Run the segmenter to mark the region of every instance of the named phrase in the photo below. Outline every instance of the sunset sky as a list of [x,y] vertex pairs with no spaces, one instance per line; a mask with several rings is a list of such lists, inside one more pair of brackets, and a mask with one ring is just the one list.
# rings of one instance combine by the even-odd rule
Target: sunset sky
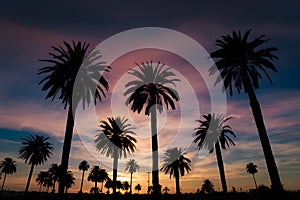
[[[18,159],[18,151],[21,145],[21,138],[33,134],[49,136],[55,148],[53,156],[44,164],[36,168],[31,183],[30,190],[39,190],[35,180],[37,173],[42,170],[47,170],[52,163],[60,163],[67,111],[63,109],[63,105],[57,98],[53,102],[44,99],[46,95],[38,84],[42,77],[37,75],[37,70],[46,65],[38,59],[47,59],[52,51],[51,46],[61,45],[63,41],[80,41],[89,43],[92,49],[105,40],[114,35],[127,30],[144,27],[159,27],[171,29],[183,33],[198,42],[208,53],[216,49],[215,42],[221,35],[230,33],[234,30],[246,31],[252,29],[252,38],[264,34],[271,39],[266,45],[275,46],[280,50],[275,53],[280,58],[274,62],[279,73],[270,72],[273,82],[273,86],[265,79],[261,81],[257,96],[261,105],[265,122],[282,182],[286,190],[300,190],[300,111],[299,102],[300,96],[299,67],[300,23],[299,2],[289,0],[280,2],[268,1],[231,1],[227,4],[213,0],[200,3],[196,1],[144,2],[136,1],[101,3],[97,1],[73,1],[69,0],[53,1],[12,1],[1,2],[0,13],[0,57],[1,61],[0,86],[0,161],[9,156],[17,162],[17,173],[8,176],[5,189],[24,191],[30,165],[25,165],[23,160]],[[104,74],[110,85],[107,97],[103,102],[98,102],[95,111],[78,114],[70,157],[69,168],[74,174],[76,183],[69,192],[79,192],[81,173],[78,169],[78,164],[83,160],[87,160],[91,166],[98,165],[108,170],[112,178],[112,159],[105,157],[96,151],[93,143],[98,129],[93,120],[99,121],[116,114],[129,118],[137,134],[137,152],[126,159],[122,158],[119,162],[118,180],[129,181],[130,174],[124,171],[126,162],[131,158],[135,159],[142,168],[133,177],[133,187],[139,182],[142,186],[141,193],[146,193],[147,189],[148,172],[151,168],[149,117],[133,113],[125,106],[124,85],[131,77],[127,75],[128,70],[135,67],[135,62],[140,63],[147,60],[160,61],[170,67],[181,81],[175,84],[181,100],[176,103],[177,110],[158,113],[158,120],[160,157],[165,149],[176,146],[186,148],[186,156],[192,160],[192,172],[181,178],[181,192],[194,192],[201,187],[203,179],[210,179],[214,184],[216,190],[221,190],[221,186],[215,154],[198,153],[197,149],[191,144],[193,130],[198,124],[194,121],[201,115],[211,111],[210,86],[206,85],[206,81],[209,77],[196,71],[197,66],[193,66],[188,61],[172,52],[156,49],[140,49],[120,56],[111,63],[112,68],[110,72]],[[253,162],[258,166],[257,183],[271,186],[261,146],[249,104],[247,95],[235,93],[232,97],[225,93],[226,106],[220,105],[232,119],[228,122],[236,134],[236,145],[223,152],[223,157],[228,188],[233,188],[247,190],[254,187],[253,179],[245,170],[246,163]],[[175,193],[175,180],[160,172],[160,185],[170,187],[170,193]],[[85,180],[84,189],[87,193],[94,183]],[[173,40],[174,45],[184,48],[181,40]],[[157,41],[165,42],[164,37],[157,37]],[[128,41],[122,41],[119,45],[123,48]],[[189,52],[189,48],[183,50],[197,56],[197,52]]]

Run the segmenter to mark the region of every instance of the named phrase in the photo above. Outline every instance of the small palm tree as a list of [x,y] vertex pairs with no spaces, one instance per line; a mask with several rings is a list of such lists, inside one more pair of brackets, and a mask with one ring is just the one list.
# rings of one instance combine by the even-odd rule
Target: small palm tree
[[80,191],[78,192],[82,193],[83,184],[84,176],[85,171],[89,171],[88,170],[90,166],[86,160],[82,161],[79,165],[79,170],[82,171],[83,171],[82,176],[81,184],[80,189]]
[[126,164],[125,172],[126,171],[130,172],[131,175],[130,180],[130,193],[132,193],[132,177],[133,173],[137,171],[139,168],[139,166],[135,160],[136,159],[130,159]]
[[107,190],[107,194],[111,193],[110,192],[110,190],[109,192],[110,188],[113,188],[113,184],[111,179],[109,178],[106,182],[104,186]]
[[213,67],[209,70],[211,75],[220,70],[220,75],[215,84],[219,83],[223,78],[225,89],[229,89],[231,97],[233,93],[232,89],[234,86],[239,94],[244,89],[245,93],[247,93],[252,111],[260,139],[264,154],[269,174],[274,191],[282,191],[283,189],[274,157],[272,151],[270,143],[265,126],[262,113],[259,102],[254,91],[259,88],[259,81],[262,77],[261,72],[265,75],[272,84],[272,81],[267,71],[268,69],[274,72],[278,72],[272,61],[278,57],[272,53],[278,49],[273,47],[264,48],[260,47],[268,41],[263,35],[258,37],[250,41],[249,42],[249,37],[251,30],[248,30],[242,35],[240,31],[233,31],[233,35],[223,35],[221,40],[216,40],[216,45],[221,48],[211,53],[211,57],[219,59]]
[[169,191],[171,190],[166,186],[163,188],[164,194],[168,194],[168,190]]
[[51,157],[53,149],[53,145],[49,142],[48,143],[49,137],[39,136],[37,135],[33,136],[31,135],[25,138],[22,138],[22,146],[19,151],[19,158],[24,159],[26,164],[27,163],[31,165],[31,166],[26,186],[25,190],[25,194],[29,193],[28,192],[29,187],[34,168],[34,166],[41,165],[39,164],[44,164],[47,160],[47,159]]
[[258,172],[257,167],[257,165],[256,165],[251,162],[247,164],[246,167],[248,173],[253,175],[254,183],[255,183],[256,191],[258,189],[255,177],[255,173],[257,173]]
[[221,150],[220,145],[224,149],[228,148],[232,145],[235,145],[234,141],[229,137],[230,135],[236,138],[236,136],[229,125],[223,125],[232,117],[226,118],[222,115],[209,114],[207,115],[203,115],[204,120],[196,120],[201,125],[195,129],[193,142],[198,143],[197,145],[199,149],[207,149],[211,154],[215,148],[216,154],[220,175],[221,182],[222,184],[223,192],[227,193],[227,187],[224,167]]
[[39,188],[39,192],[41,192],[41,187],[45,185],[46,180],[48,179],[49,175],[48,171],[40,171],[38,175],[37,176],[36,181],[39,186],[40,186]]
[[208,194],[209,194],[214,191],[214,186],[212,182],[208,179],[206,179],[205,181],[204,179],[201,189],[201,191],[203,191]]
[[67,193],[68,189],[72,187],[72,185],[75,185],[75,180],[76,180],[71,171],[68,171],[66,175],[66,179],[64,180],[66,180],[65,185],[65,193]]
[[6,178],[7,175],[11,174],[16,173],[17,167],[16,169],[17,165],[16,166],[15,161],[11,158],[8,157],[6,158],[2,161],[1,161],[0,165],[1,173],[4,173],[3,183],[2,184],[1,191],[3,190]]
[[173,77],[177,76],[171,71],[170,72],[170,68],[165,68],[165,64],[160,64],[159,61],[155,68],[152,62],[153,61],[149,62],[138,64],[139,70],[132,70],[128,73],[132,75],[137,79],[129,82],[124,86],[129,88],[125,91],[124,96],[130,95],[126,102],[126,106],[131,104],[131,111],[140,113],[145,106],[145,115],[150,115],[151,119],[152,152],[152,176],[153,190],[155,195],[160,194],[159,185],[158,150],[157,127],[157,110],[162,113],[163,109],[163,104],[165,104],[167,110],[170,106],[174,111],[175,107],[174,100],[178,101],[179,97],[176,90],[170,87],[165,86],[167,85],[171,85],[175,86],[175,82],[180,80]]
[[97,150],[102,154],[104,154],[108,157],[113,157],[113,194],[117,193],[116,192],[117,171],[118,165],[118,161],[122,156],[127,157],[127,153],[131,153],[135,151],[135,145],[136,139],[132,136],[136,134],[132,129],[130,124],[127,124],[128,119],[123,118],[119,117],[114,118],[109,116],[108,121],[102,120],[100,126],[101,129],[95,141]]
[[59,180],[61,177],[61,169],[60,165],[56,164],[51,164],[50,169],[49,167],[48,172],[51,176],[53,182],[52,189],[52,193],[55,193],[55,190],[56,184]]
[[90,193],[93,194],[99,194],[100,193],[100,189],[97,187],[93,187],[90,189]]
[[138,192],[138,195],[140,190],[141,190],[141,186],[142,185],[138,184],[135,186],[135,190],[139,191]]
[[176,184],[176,194],[180,194],[180,187],[179,180],[180,176],[184,176],[186,171],[188,173],[189,173],[191,169],[191,160],[187,158],[184,155],[187,153],[184,153],[182,149],[176,147],[174,148],[167,149],[164,155],[163,161],[163,165],[161,169],[161,171],[164,171],[166,175],[167,174],[169,173],[171,179],[172,175],[174,176]]
[[105,169],[103,169],[98,166],[94,166],[88,176],[88,181],[96,182],[95,183],[95,187],[93,188],[97,188],[97,183],[100,182],[102,183],[101,189],[100,192],[102,192],[103,187],[103,182],[108,180],[109,179],[108,174]]
[[[94,51],[87,55],[89,44],[78,42],[76,45],[75,41],[71,44],[64,42],[64,46],[52,47],[55,53],[50,53],[51,59],[40,60],[49,64],[45,67],[38,70],[38,75],[47,75],[38,84],[44,84],[41,91],[48,91],[46,99],[51,98],[52,101],[58,96],[64,105],[64,109],[68,108],[67,120],[61,161],[63,175],[61,178],[59,185],[59,193],[63,195],[64,191],[65,176],[67,173],[68,165],[72,139],[74,124],[74,118],[77,107],[81,100],[84,110],[86,103],[88,106],[91,101],[95,103],[98,98],[100,102],[105,95],[104,90],[108,90],[108,83],[101,74],[104,71],[109,71],[110,67],[106,67],[105,62],[100,62],[101,55],[99,55],[99,51]],[[78,79],[78,83],[74,81]],[[90,94],[96,94],[93,96]]]

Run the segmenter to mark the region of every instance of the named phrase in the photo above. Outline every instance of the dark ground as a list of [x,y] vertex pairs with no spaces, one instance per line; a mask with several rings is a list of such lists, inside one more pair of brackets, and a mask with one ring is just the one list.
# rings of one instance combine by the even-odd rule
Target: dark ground
[[177,195],[173,194],[165,195],[161,195],[160,197],[156,197],[149,195],[144,194],[138,195],[137,194],[131,195],[115,195],[117,196],[100,194],[101,195],[81,194],[82,195],[76,194],[68,194],[62,197],[61,197],[56,194],[44,193],[40,193],[34,192],[30,193],[25,197],[23,193],[19,192],[6,191],[2,191],[0,195],[0,200],[150,200],[154,199],[165,200],[210,200],[267,200],[300,200],[300,192],[285,192],[280,194],[276,194],[271,192],[263,192],[241,193],[230,193],[226,194],[218,193],[213,193],[208,195],[204,194],[185,194]]

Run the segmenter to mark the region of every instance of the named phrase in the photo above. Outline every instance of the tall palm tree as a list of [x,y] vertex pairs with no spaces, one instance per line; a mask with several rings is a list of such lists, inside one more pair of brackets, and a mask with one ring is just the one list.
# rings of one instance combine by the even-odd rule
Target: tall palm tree
[[255,90],[259,88],[259,81],[262,77],[262,72],[272,84],[272,81],[267,71],[268,69],[274,72],[278,72],[272,61],[278,57],[272,53],[277,50],[277,48],[271,47],[264,48],[260,46],[264,44],[269,40],[264,38],[264,35],[258,37],[252,40],[249,40],[250,29],[242,35],[240,31],[233,31],[233,35],[223,35],[221,40],[217,40],[216,43],[219,49],[211,53],[211,57],[219,59],[216,63],[217,64],[210,69],[210,74],[214,74],[218,69],[221,72],[220,77],[217,79],[216,84],[220,82],[223,78],[225,89],[229,89],[231,97],[233,92],[232,90],[233,84],[239,94],[243,89],[248,95],[252,112],[256,125],[264,154],[266,163],[271,181],[274,191],[281,191],[283,190],[278,171],[264,123],[263,117],[259,102],[256,96]]
[[36,135],[35,136],[31,135],[24,138],[22,138],[22,146],[19,151],[19,158],[24,159],[26,164],[27,163],[31,166],[26,186],[25,190],[25,194],[29,193],[28,192],[29,187],[33,171],[35,166],[43,164],[51,157],[53,149],[54,149],[52,143],[49,142],[49,137],[40,136]]
[[52,193],[55,193],[55,189],[56,183],[57,182],[60,180],[62,173],[61,166],[57,164],[51,164],[50,168],[48,169],[48,173],[49,173],[52,179],[53,183],[52,188],[53,186],[52,190]]
[[17,165],[16,166],[15,161],[11,158],[8,157],[6,158],[2,161],[1,161],[0,165],[1,173],[4,173],[3,183],[2,184],[1,190],[2,192],[5,183],[6,177],[7,175],[12,174],[16,172],[17,168],[16,169]]
[[142,185],[138,184],[135,186],[135,190],[139,191],[138,192],[138,195],[140,190],[141,190],[141,186]]
[[187,153],[184,153],[182,149],[175,147],[173,148],[171,148],[167,149],[165,153],[164,152],[163,165],[160,171],[164,171],[166,175],[167,174],[169,173],[171,179],[172,175],[174,176],[176,184],[176,194],[180,194],[180,186],[179,182],[180,176],[184,176],[186,171],[188,173],[189,173],[191,169],[191,160],[187,158],[184,155]]
[[105,169],[102,169],[102,168],[98,166],[94,166],[90,172],[88,176],[88,181],[96,182],[95,183],[94,189],[95,188],[97,188],[97,183],[100,182],[102,183],[101,190],[100,190],[102,193],[103,186],[103,182],[109,179],[108,174]]
[[206,192],[208,194],[214,191],[214,186],[212,182],[208,179],[207,179],[205,180],[204,180],[202,185],[201,190],[202,191]]
[[95,139],[96,144],[96,148],[101,154],[105,154],[108,158],[109,157],[113,158],[113,194],[117,193],[116,192],[117,171],[118,165],[118,161],[122,156],[127,157],[127,153],[133,153],[135,150],[135,145],[136,139],[132,136],[136,134],[131,126],[132,125],[127,123],[128,119],[123,118],[119,117],[113,118],[115,117],[108,117],[108,121],[104,120],[100,121],[100,132],[97,136],[96,141]]
[[130,193],[132,193],[132,177],[133,173],[137,171],[139,168],[139,166],[135,160],[136,159],[130,159],[126,164],[125,172],[126,171],[130,172],[131,177],[130,178]]
[[193,142],[198,143],[197,145],[199,149],[207,149],[211,154],[215,148],[216,154],[220,175],[221,182],[222,184],[223,192],[227,193],[227,186],[226,182],[224,166],[222,156],[220,145],[224,149],[228,148],[232,145],[235,145],[234,141],[229,137],[230,135],[236,138],[236,136],[232,129],[229,125],[224,125],[231,117],[227,118],[223,115],[217,115],[213,114],[203,115],[204,120],[195,120],[199,122],[199,126],[195,129]]
[[47,171],[40,171],[38,174],[36,179],[35,179],[37,183],[40,187],[39,188],[39,192],[41,192],[41,187],[45,185],[45,183],[49,176],[49,172]]
[[79,164],[79,170],[82,171],[83,171],[82,176],[81,184],[80,189],[80,191],[78,192],[82,193],[83,183],[85,170],[86,172],[88,170],[90,166],[86,160],[85,160],[83,161]]
[[246,167],[248,173],[253,175],[254,183],[255,183],[256,191],[258,189],[255,177],[255,173],[257,173],[258,172],[257,167],[257,165],[256,165],[251,162],[247,164]]
[[177,76],[171,71],[170,72],[170,68],[164,68],[165,64],[160,64],[160,62],[154,67],[152,61],[144,63],[137,64],[139,70],[133,69],[129,71],[129,74],[133,75],[136,79],[128,82],[125,86],[129,88],[124,92],[124,96],[130,95],[126,102],[126,106],[127,105],[131,104],[131,111],[140,113],[145,106],[145,115],[150,115],[151,121],[152,150],[152,181],[154,193],[156,195],[160,194],[159,181],[158,154],[157,124],[157,111],[162,112],[163,108],[163,104],[165,104],[167,110],[170,106],[174,111],[175,107],[174,100],[178,101],[179,97],[176,90],[170,87],[165,86],[167,85],[171,85],[175,86],[175,82],[180,80],[173,77]]
[[75,180],[76,180],[74,176],[73,175],[72,171],[68,171],[66,175],[65,189],[65,193],[67,193],[68,189],[72,187],[72,185],[75,185]]
[[46,99],[51,98],[52,101],[57,97],[62,100],[65,110],[68,106],[68,111],[63,148],[61,160],[61,163],[63,175],[59,183],[59,193],[63,195],[64,191],[65,174],[67,174],[68,165],[72,139],[74,124],[74,118],[77,107],[81,100],[84,110],[86,103],[88,106],[91,100],[96,104],[96,99],[102,100],[102,96],[105,97],[104,90],[108,90],[108,83],[101,74],[103,71],[107,71],[111,68],[105,65],[105,62],[100,62],[101,55],[99,55],[99,51],[94,51],[87,55],[89,44],[79,42],[70,44],[64,41],[64,46],[52,47],[54,52],[50,53],[51,59],[40,60],[49,64],[45,67],[38,70],[38,75],[46,75],[38,84],[44,84],[41,91],[48,91]]

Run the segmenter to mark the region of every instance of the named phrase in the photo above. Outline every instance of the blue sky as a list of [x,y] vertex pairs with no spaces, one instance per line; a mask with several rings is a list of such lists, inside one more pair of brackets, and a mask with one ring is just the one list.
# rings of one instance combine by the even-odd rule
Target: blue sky
[[[0,160],[10,156],[17,161],[18,172],[7,179],[7,189],[23,190],[29,167],[16,157],[21,138],[30,134],[48,135],[56,148],[53,158],[44,165],[37,168],[35,172],[46,169],[53,163],[59,163],[65,126],[66,112],[58,99],[52,102],[44,100],[45,95],[38,84],[41,78],[37,76],[37,70],[43,66],[39,59],[49,58],[48,54],[51,50],[51,46],[62,44],[62,41],[86,41],[94,47],[110,36],[129,29],[148,26],[169,28],[183,33],[196,40],[209,52],[215,49],[214,42],[222,35],[237,30],[245,31],[252,28],[253,37],[265,34],[270,40],[267,45],[275,46],[280,50],[275,54],[280,58],[273,63],[277,66],[278,73],[271,73],[274,84],[270,84],[265,80],[261,80],[261,88],[256,92],[262,107],[266,125],[282,180],[287,189],[295,190],[299,189],[300,167],[299,152],[300,127],[299,118],[300,114],[299,101],[300,96],[298,59],[300,42],[299,3],[295,1],[274,2],[270,1],[251,1],[247,2],[233,1],[227,4],[216,1],[197,3],[193,1],[183,4],[178,1],[166,2],[145,2],[137,1],[101,3],[94,1],[33,1],[29,2],[17,1],[2,2],[0,10],[0,57],[1,61],[0,88]],[[244,170],[246,163],[252,161],[259,165],[258,184],[270,185],[256,129],[249,106],[247,96],[234,94],[232,98],[227,95],[227,112],[234,117],[230,124],[237,133],[236,146],[223,153],[228,185],[247,189],[254,187],[251,178]],[[111,84],[108,98],[97,106],[97,112],[109,112],[105,106],[111,103],[110,94],[120,88],[114,87],[127,69],[135,66],[134,62],[138,62],[148,59],[162,60],[168,65],[183,74],[188,81],[195,81],[188,63],[165,52],[148,50],[125,55],[114,62],[112,71],[106,76]],[[217,188],[221,186],[214,155],[209,155],[200,160],[196,151],[187,154],[193,161],[193,172],[182,179],[182,192],[196,191],[204,178],[212,179]],[[110,160],[100,156],[96,158],[91,155],[89,148],[80,139],[81,134],[75,133],[71,153],[70,168],[76,176],[76,185],[72,191],[77,191],[79,187],[80,173],[77,166],[81,160],[86,159],[93,165],[100,165],[98,158],[108,165],[102,165],[110,171]],[[207,94],[203,81],[199,80],[199,85],[192,84],[198,96],[206,96],[198,103],[204,112],[209,112]],[[146,192],[148,160],[139,160],[144,169],[133,176],[143,187],[142,192]],[[160,141],[162,146],[173,136],[170,132],[173,123],[165,123],[160,134]],[[147,134],[141,133],[138,152],[147,154]],[[161,185],[166,185],[175,193],[174,180],[161,173]],[[162,115],[162,121],[175,120],[171,111]],[[133,119],[138,119],[137,124],[147,125],[147,118],[133,115]],[[192,121],[186,127],[192,131],[197,124]],[[128,174],[120,172],[120,180],[127,180]],[[38,189],[33,179],[32,190]],[[87,191],[92,183],[86,183],[85,187]]]

